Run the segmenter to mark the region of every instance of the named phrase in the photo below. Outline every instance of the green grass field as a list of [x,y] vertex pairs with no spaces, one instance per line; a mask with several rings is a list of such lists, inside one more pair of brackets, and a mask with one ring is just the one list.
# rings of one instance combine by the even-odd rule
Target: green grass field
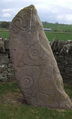
[[[14,82],[0,82],[0,119],[72,119],[72,110],[67,110],[61,109],[63,110],[56,109],[58,110],[52,110],[47,108],[39,107],[32,107],[34,106],[24,104],[23,99],[22,101],[23,97],[22,94],[21,94],[17,84],[16,81],[12,81]],[[70,96],[72,99],[72,86],[67,84],[65,86],[66,91]]]
[[[49,32],[47,31],[45,32],[48,39],[50,41],[57,39],[58,40],[72,40],[72,33],[70,32]],[[9,38],[9,31],[5,29],[0,29],[0,37],[5,38]]]
[[72,33],[70,32],[65,33],[67,32],[46,32],[48,31],[45,32],[47,37],[49,41],[56,40],[72,40]]
[[9,38],[9,30],[5,29],[0,29],[0,37],[5,38]]
[[60,24],[47,23],[42,24],[45,26],[43,27],[50,28],[54,31],[59,32],[72,32],[72,25]]
[[46,35],[49,40],[49,41],[57,39],[58,40],[72,40],[72,25],[59,24],[45,23],[44,26],[46,28],[51,28],[53,30],[50,32],[46,32]]

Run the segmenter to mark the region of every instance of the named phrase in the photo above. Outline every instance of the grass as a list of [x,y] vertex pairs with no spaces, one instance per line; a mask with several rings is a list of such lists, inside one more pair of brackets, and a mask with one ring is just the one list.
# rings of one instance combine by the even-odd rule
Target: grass
[[70,32],[65,33],[67,32],[45,32],[47,37],[49,40],[50,41],[57,39],[58,40],[66,40],[64,41],[68,40],[72,40],[72,33]]
[[[72,33],[70,32],[46,32],[48,31],[45,32],[47,37],[49,41],[51,41],[55,39],[60,40],[72,40]],[[9,30],[4,29],[0,29],[0,37],[5,38],[9,38]]]
[[[13,81],[11,82],[0,82],[0,119],[72,119],[72,111],[70,110],[52,110],[47,108],[39,107],[32,107],[34,106],[24,104],[22,100],[23,97],[20,91],[16,82],[17,81]],[[67,92],[70,96],[72,99],[72,87],[70,85],[66,84],[65,87],[65,88]]]
[[0,115],[0,119],[72,119],[72,111],[68,111],[62,110],[63,111],[55,110],[49,110],[46,108],[35,108],[31,106],[23,105],[20,106],[16,105],[12,105],[8,104],[10,105],[2,105],[2,110],[4,111],[1,111]]
[[0,37],[5,38],[9,38],[9,30],[5,29],[0,29]]
[[51,32],[45,32],[47,37],[49,40],[50,41],[57,39],[58,40],[72,40],[72,25],[59,24],[45,23],[44,22],[44,27],[49,28],[53,29],[52,30]]
[[68,85],[68,81],[66,84],[65,82],[65,90],[70,97],[71,99],[72,97],[72,82],[71,84],[69,83]]
[[8,92],[8,91],[12,92],[16,92],[18,88],[16,83],[14,82],[8,82],[10,83],[3,82],[5,83],[1,83],[0,86],[0,96]]
[[50,28],[54,31],[59,32],[72,32],[72,25],[63,24],[59,24],[47,23],[42,24],[45,26],[43,27]]

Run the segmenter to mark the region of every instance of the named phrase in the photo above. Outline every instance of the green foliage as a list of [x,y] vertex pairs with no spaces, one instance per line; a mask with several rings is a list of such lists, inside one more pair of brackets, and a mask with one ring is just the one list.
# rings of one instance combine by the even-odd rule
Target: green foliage
[[3,21],[5,22],[0,22],[0,28],[4,28],[8,29],[10,24],[10,22],[7,22]]

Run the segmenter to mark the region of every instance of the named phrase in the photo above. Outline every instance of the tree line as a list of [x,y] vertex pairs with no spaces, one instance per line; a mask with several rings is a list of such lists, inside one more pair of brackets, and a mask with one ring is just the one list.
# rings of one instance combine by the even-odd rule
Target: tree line
[[2,21],[4,22],[0,22],[0,28],[4,28],[9,29],[10,23],[11,22]]

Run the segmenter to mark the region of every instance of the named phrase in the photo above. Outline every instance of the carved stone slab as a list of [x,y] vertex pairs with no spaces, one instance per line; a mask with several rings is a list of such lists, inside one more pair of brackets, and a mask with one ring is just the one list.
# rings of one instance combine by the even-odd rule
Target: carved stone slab
[[24,96],[24,98],[28,104],[30,104],[38,106],[45,106],[51,108],[71,108],[72,104],[71,101],[68,96],[65,92],[63,86],[63,81],[58,68],[56,61],[54,57],[50,46],[47,38],[46,37],[45,33],[44,33],[42,24],[37,14],[37,12],[34,6],[32,5],[28,7],[23,9],[16,15],[11,24],[10,37],[10,43],[9,41],[10,47],[10,52],[14,68],[15,68],[16,79],[18,80],[19,84],[19,85]]

